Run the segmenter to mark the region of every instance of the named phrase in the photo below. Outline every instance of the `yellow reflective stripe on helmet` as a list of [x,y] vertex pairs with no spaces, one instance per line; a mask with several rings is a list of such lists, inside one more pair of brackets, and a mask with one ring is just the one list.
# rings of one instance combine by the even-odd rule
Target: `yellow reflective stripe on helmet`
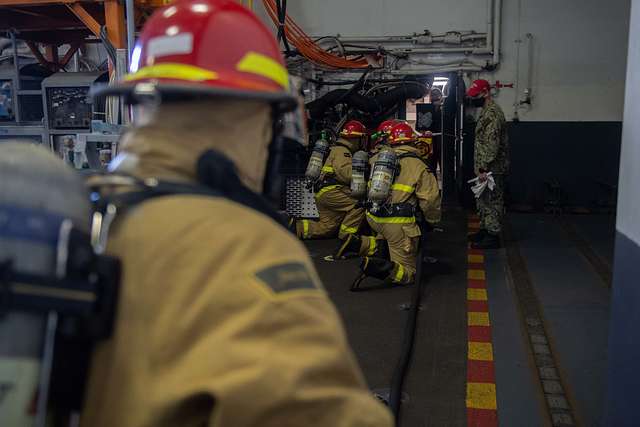
[[343,233],[353,234],[357,233],[358,230],[357,227],[350,227],[346,226],[343,224],[341,224],[340,227],[340,231],[345,232]]
[[415,191],[415,187],[407,185],[401,184],[393,184],[391,187],[392,190],[394,190],[408,193],[412,193]]
[[331,166],[323,166],[321,170],[322,172],[327,173],[334,173],[334,168]]
[[397,270],[394,279],[395,282],[401,282],[404,276],[404,268],[401,264],[397,263],[396,262]]
[[304,219],[303,221],[302,219],[303,229],[303,238],[308,238],[309,234],[309,220]]
[[240,60],[236,66],[237,71],[246,72],[262,76],[277,83],[285,89],[289,89],[289,76],[287,70],[280,63],[269,57],[256,52],[249,52]]
[[374,215],[367,211],[367,216],[377,223],[403,224],[415,223],[415,217],[378,217]]
[[371,255],[370,256],[375,254],[377,247],[376,237],[370,236],[368,237],[369,241],[369,249],[367,253],[367,255]]
[[133,74],[129,74],[124,77],[124,81],[133,81],[141,79],[156,78],[163,78],[184,80],[191,81],[201,81],[218,79],[218,73],[191,65],[175,63],[164,63],[143,67]]
[[317,192],[316,194],[316,198],[318,198],[325,193],[330,190],[340,187],[342,185],[337,184],[335,185],[331,185],[324,187]]

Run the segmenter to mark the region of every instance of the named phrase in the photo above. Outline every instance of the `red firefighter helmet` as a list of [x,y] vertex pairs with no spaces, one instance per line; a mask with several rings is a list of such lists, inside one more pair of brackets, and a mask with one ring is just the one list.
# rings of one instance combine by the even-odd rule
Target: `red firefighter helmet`
[[399,122],[392,127],[388,140],[391,145],[397,145],[407,143],[415,142],[417,138],[417,135],[413,129],[408,123],[404,122]]
[[381,134],[382,133],[389,134],[393,126],[399,122],[397,119],[389,119],[391,120],[386,120],[381,123],[380,124],[377,129],[377,133]]
[[142,95],[159,95],[162,99],[176,97],[207,95],[262,100],[270,103],[284,111],[294,109],[297,101],[289,92],[289,77],[277,42],[265,25],[250,11],[232,0],[179,0],[154,12],[144,25],[138,41],[132,53],[130,71],[121,82],[94,91],[94,95],[124,95],[127,102],[136,103]]
[[356,120],[351,120],[345,124],[340,134],[342,136],[346,138],[359,138],[363,137],[366,133],[366,127],[360,122]]

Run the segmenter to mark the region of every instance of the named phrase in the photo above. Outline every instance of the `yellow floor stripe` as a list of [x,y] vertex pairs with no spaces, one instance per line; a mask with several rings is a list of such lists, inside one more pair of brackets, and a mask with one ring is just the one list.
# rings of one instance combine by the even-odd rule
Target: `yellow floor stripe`
[[467,291],[467,299],[473,301],[487,301],[488,299],[487,294],[487,290],[485,289],[468,288]]
[[484,262],[484,257],[483,255],[479,255],[469,254],[468,257],[468,263],[475,264],[479,264]]
[[485,272],[484,270],[470,269],[468,271],[468,279],[479,280],[485,280],[486,278]]
[[496,393],[496,388],[495,384],[487,383],[467,383],[467,393],[466,404],[467,408],[497,410]]
[[468,359],[472,360],[485,361],[493,361],[493,351],[491,343],[483,342],[473,342],[469,341],[468,344]]
[[490,326],[489,313],[485,312],[468,312],[468,326]]

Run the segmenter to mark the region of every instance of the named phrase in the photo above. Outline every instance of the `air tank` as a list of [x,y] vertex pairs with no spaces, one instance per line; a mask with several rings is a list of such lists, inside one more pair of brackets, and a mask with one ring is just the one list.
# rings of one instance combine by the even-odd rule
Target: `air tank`
[[373,165],[371,181],[368,193],[368,200],[373,203],[374,208],[385,202],[388,198],[390,194],[391,188],[397,168],[397,158],[395,153],[391,148],[385,147],[380,152],[377,159]]
[[[46,148],[27,142],[2,142],[0,146],[0,263],[18,272],[54,278],[59,272],[60,252],[57,246],[63,223],[73,223],[73,226],[88,233],[91,209],[88,195],[82,177],[66,165]],[[34,414],[28,410],[34,401],[39,385],[46,319],[44,315],[14,310],[3,314],[0,318],[0,383],[5,389],[0,392],[0,424],[8,426],[32,427],[36,421]]]
[[316,141],[305,173],[306,177],[313,180],[317,180],[321,173],[325,158],[330,148],[330,144],[325,138],[321,138]]
[[357,151],[352,158],[352,173],[350,190],[351,188],[351,196],[355,198],[361,198],[366,195],[367,189],[367,184],[366,175],[369,157],[367,153],[363,151]]

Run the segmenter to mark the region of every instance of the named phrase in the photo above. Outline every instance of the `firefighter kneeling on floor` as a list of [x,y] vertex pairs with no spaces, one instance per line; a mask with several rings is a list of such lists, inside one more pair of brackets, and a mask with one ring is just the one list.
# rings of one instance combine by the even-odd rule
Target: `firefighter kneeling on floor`
[[[361,268],[364,275],[377,278],[395,284],[409,284],[413,282],[416,269],[416,260],[421,232],[415,216],[422,214],[427,222],[431,224],[439,222],[441,197],[436,179],[427,166],[416,143],[417,135],[407,122],[397,123],[391,130],[387,143],[392,147],[381,150],[373,167],[368,197],[370,206],[366,214],[368,223],[377,235],[376,240],[378,248],[376,255],[363,257]],[[357,243],[361,246],[366,240]]]
[[364,218],[365,210],[351,194],[352,168],[352,155],[360,150],[366,134],[366,127],[358,121],[352,120],[345,124],[336,143],[331,149],[322,167],[320,176],[315,185],[315,195],[319,216],[319,221],[307,220],[299,220],[296,224],[296,234],[303,239],[326,238],[337,236],[341,239],[346,239],[350,234],[356,234]]

